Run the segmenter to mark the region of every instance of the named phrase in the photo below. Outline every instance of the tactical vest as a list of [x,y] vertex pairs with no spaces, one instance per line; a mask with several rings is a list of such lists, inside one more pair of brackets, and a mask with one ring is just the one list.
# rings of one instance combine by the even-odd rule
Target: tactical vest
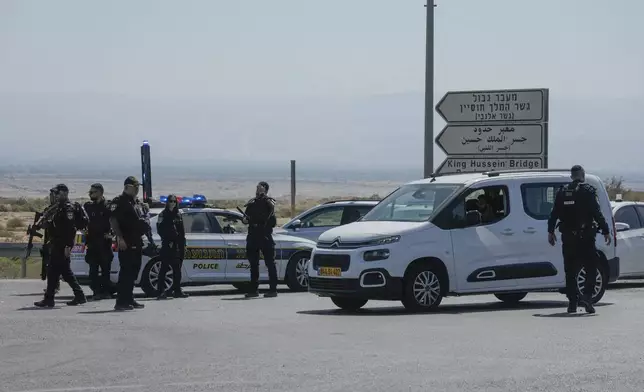
[[584,202],[580,197],[580,182],[573,182],[562,189],[563,194],[561,223],[562,229],[569,231],[580,231],[588,228],[586,225],[585,209]]

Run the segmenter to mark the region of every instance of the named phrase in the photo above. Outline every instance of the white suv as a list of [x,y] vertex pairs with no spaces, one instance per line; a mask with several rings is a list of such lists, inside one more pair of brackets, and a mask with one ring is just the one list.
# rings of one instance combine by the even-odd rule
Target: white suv
[[[309,264],[309,291],[320,296],[329,296],[339,308],[357,310],[369,300],[400,300],[406,308],[415,311],[435,309],[446,295],[493,294],[503,302],[518,302],[532,291],[563,291],[565,280],[560,234],[556,246],[550,246],[547,241],[547,222],[558,188],[570,182],[569,170],[539,170],[494,172],[438,176],[406,184],[385,198],[359,221],[326,231],[319,238]],[[598,233],[597,248],[600,260],[592,302],[600,301],[609,282],[617,280],[619,273],[619,261],[615,246],[615,226],[607,193],[601,179],[588,173],[585,181],[597,189],[602,213],[609,223],[613,240],[609,246]],[[585,272],[582,268],[577,277],[579,291],[583,293]],[[480,204],[484,198],[489,208],[485,209]]]
[[619,199],[611,202],[612,209],[617,233],[617,247],[620,258],[620,279],[635,279],[644,278],[644,257],[642,256],[644,252],[644,202],[626,201]]
[[378,204],[378,200],[334,200],[316,206],[298,215],[281,227],[288,235],[304,238],[314,241],[325,231],[330,229],[356,221],[370,211],[374,206]]

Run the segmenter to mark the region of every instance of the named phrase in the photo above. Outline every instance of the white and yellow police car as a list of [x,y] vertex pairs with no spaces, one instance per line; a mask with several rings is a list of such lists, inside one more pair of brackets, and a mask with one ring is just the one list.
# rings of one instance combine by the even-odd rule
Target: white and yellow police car
[[[219,284],[230,284],[240,290],[245,290],[250,281],[250,266],[246,254],[246,242],[247,226],[242,223],[243,216],[240,212],[219,208],[201,208],[188,207],[180,209],[184,222],[187,243],[182,270],[182,286],[197,286]],[[286,284],[292,291],[306,291],[308,287],[308,266],[311,252],[315,245],[314,241],[282,234],[283,230],[274,230],[273,238],[275,242],[275,258],[280,284]],[[143,256],[142,266],[136,284],[149,296],[156,296],[161,262],[158,256],[152,257]],[[85,239],[83,233],[78,233],[75,246],[72,251],[71,260],[72,270],[81,284],[89,284],[89,266],[85,260]],[[119,270],[118,254],[113,246],[114,254],[111,271],[111,280],[117,283]],[[268,272],[261,254],[260,269],[260,284],[268,283]],[[156,230],[157,215],[150,219],[152,230],[152,236],[157,246],[162,245]],[[166,287],[170,287],[173,278],[171,268],[166,275]]]

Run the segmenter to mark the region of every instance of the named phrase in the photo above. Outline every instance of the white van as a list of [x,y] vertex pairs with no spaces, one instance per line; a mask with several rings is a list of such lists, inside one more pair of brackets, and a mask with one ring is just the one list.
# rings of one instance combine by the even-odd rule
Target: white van
[[[494,293],[499,300],[517,303],[531,291],[564,291],[565,281],[560,234],[557,230],[557,244],[553,247],[547,243],[547,221],[558,189],[571,181],[569,170],[542,169],[538,170],[493,172],[437,176],[403,185],[384,199],[359,221],[326,231],[319,237],[309,265],[309,291],[320,296],[329,296],[339,308],[357,310],[369,300],[399,300],[412,311],[429,310],[437,307],[445,296]],[[601,299],[609,282],[618,280],[619,264],[615,244],[615,225],[607,192],[600,178],[587,172],[585,181],[596,188],[602,212],[610,226],[612,241],[608,246],[599,234],[596,243],[600,261],[593,298],[594,303]],[[477,199],[485,199],[490,206],[489,214],[466,213],[478,210]],[[583,293],[585,272],[582,268],[577,278],[579,290]]]

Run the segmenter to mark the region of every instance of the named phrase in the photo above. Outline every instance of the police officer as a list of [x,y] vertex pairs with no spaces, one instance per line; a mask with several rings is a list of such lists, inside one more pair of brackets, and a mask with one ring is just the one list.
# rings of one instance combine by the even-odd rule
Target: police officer
[[145,306],[134,300],[134,285],[141,268],[142,258],[143,236],[150,228],[149,219],[145,213],[143,205],[137,196],[140,184],[133,175],[124,180],[124,189],[121,195],[115,197],[109,204],[110,212],[110,223],[117,240],[119,263],[120,267],[117,288],[117,297],[114,310],[122,310],[141,309]]
[[275,200],[267,196],[269,185],[263,181],[258,183],[256,190],[256,197],[250,200],[245,206],[245,215],[242,222],[249,225],[248,229],[246,250],[251,272],[251,286],[249,291],[246,295],[247,298],[258,297],[259,266],[260,252],[262,252],[269,275],[269,291],[263,297],[277,297],[277,274],[274,257],[275,248],[275,244],[272,237],[272,230],[276,224],[276,220],[274,212]]
[[47,288],[43,300],[34,304],[39,307],[53,307],[56,287],[61,275],[73,291],[75,298],[66,305],[73,306],[86,303],[86,298],[71,269],[71,251],[74,245],[76,234],[76,214],[74,206],[68,199],[68,187],[64,184],[59,184],[51,189],[56,198],[56,203],[48,208],[35,226],[49,230],[50,238],[50,258],[47,270]]
[[[162,243],[160,255],[161,259],[161,266],[158,277],[158,290],[159,294],[157,299],[166,299],[169,292],[174,298],[184,298],[188,296],[187,294],[182,292],[180,284],[182,276],[181,271],[186,244],[185,231],[182,217],[179,211],[176,194],[167,196],[167,202],[163,211],[158,215],[157,228],[157,232],[161,238]],[[173,285],[166,292],[165,276],[170,265],[173,271]]]
[[[41,260],[41,280],[46,281],[47,279],[47,274],[50,258],[50,249],[51,237],[49,229],[44,229],[43,243],[40,250]],[[56,198],[55,188],[51,188],[49,195],[49,206],[45,210],[45,211],[50,208],[54,208],[57,203]],[[57,280],[56,290],[55,293],[57,294],[60,289],[60,280]],[[46,288],[47,284],[45,284],[44,293],[48,289]]]
[[[572,183],[560,188],[556,195],[554,205],[548,221],[548,242],[554,247],[556,240],[555,231],[557,220],[561,235],[566,281],[566,290],[569,301],[568,313],[576,313],[578,301],[588,313],[595,313],[592,301],[596,280],[598,258],[595,246],[595,240],[597,229],[593,222],[598,223],[607,245],[611,242],[609,227],[601,212],[595,188],[585,182],[585,171],[580,165],[574,165],[571,170]],[[576,277],[582,266],[585,268],[586,274],[585,286],[583,292],[583,296],[579,298]]]
[[110,211],[104,196],[104,189],[101,183],[96,183],[91,185],[90,189],[88,193],[91,201],[84,203],[84,209],[88,216],[89,221],[87,227],[87,233],[86,238],[87,250],[85,259],[89,266],[90,287],[93,291],[93,299],[98,300],[111,297],[116,291],[110,279],[110,271],[113,258],[111,228],[109,218]]

